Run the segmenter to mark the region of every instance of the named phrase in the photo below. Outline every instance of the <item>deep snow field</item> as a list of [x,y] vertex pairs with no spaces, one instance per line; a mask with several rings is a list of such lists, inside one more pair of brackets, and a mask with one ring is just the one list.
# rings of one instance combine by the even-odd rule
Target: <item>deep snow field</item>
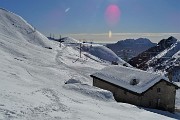
[[[111,57],[121,64],[125,63],[108,49],[94,45],[92,47],[91,52],[82,52],[82,58],[79,57],[78,41],[77,41],[72,38],[68,38],[69,41],[66,41],[60,48],[58,42],[50,41],[44,36],[20,17],[6,10],[0,9],[0,83],[0,120],[74,120],[141,120],[139,119],[148,120],[155,120],[159,119],[163,120],[180,119],[180,115],[177,113],[173,114],[168,112],[157,110],[142,108],[136,106],[123,103],[117,103],[110,92],[97,88],[92,86],[92,79],[89,75],[107,66],[111,65],[104,56]],[[178,102],[180,96],[179,92],[178,90],[177,98]],[[97,53],[101,54],[100,56],[92,53]],[[47,47],[51,47],[53,49],[48,49]]]

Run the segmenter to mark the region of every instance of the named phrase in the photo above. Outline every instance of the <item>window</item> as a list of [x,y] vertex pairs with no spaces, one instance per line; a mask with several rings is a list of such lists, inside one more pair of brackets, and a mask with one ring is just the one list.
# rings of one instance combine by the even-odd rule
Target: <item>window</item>
[[127,91],[124,91],[124,94],[127,95]]
[[157,88],[157,93],[160,93],[161,92],[161,88]]

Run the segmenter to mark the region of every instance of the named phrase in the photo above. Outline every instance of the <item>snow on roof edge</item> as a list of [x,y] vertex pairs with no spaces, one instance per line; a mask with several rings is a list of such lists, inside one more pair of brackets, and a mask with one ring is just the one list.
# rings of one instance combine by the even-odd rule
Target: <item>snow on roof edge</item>
[[[157,74],[154,73],[155,76],[156,74],[156,77],[152,79],[151,79],[143,84],[141,85],[143,86],[133,86],[124,82],[123,80],[119,79],[115,78],[117,77],[106,75],[108,74],[104,74],[100,72],[97,72],[89,76],[99,78],[102,80],[118,86],[133,92],[136,93],[140,94],[146,91],[151,87],[154,86],[154,85],[162,80],[163,80],[175,86],[179,89],[180,87],[174,83],[169,81],[169,79],[163,75]],[[139,72],[142,71],[140,72],[145,72],[145,71],[138,70]],[[117,81],[121,81],[122,82],[117,82]],[[146,75],[147,73],[149,72],[146,72]],[[149,74],[153,74],[151,73],[149,73]],[[129,69],[128,67],[127,69]],[[114,80],[111,80],[112,79]]]

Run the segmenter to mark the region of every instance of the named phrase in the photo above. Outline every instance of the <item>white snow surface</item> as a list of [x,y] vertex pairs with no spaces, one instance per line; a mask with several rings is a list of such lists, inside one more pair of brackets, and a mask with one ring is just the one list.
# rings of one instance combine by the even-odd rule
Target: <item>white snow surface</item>
[[[60,49],[59,43],[54,41],[48,41],[47,38],[32,27],[20,17],[4,9],[0,9],[0,82],[0,120],[67,120],[120,120],[118,119],[127,120],[135,119],[134,120],[144,119],[149,120],[156,119],[171,120],[180,118],[178,113],[172,114],[168,112],[144,108],[140,108],[136,106],[123,103],[117,103],[110,92],[92,86],[92,80],[89,75],[109,65],[109,63],[102,62],[100,59],[87,53],[87,56],[83,54],[81,59],[77,50],[72,46],[64,44]],[[64,83],[69,80],[69,85]],[[48,49],[44,47],[52,47],[52,49]]]
[[[109,82],[113,84],[124,88],[129,90],[133,92],[140,93],[144,92],[156,83],[160,81],[160,80],[164,80],[168,82],[169,82],[168,78],[167,78],[160,74],[157,74],[144,71],[136,69],[137,68],[129,68],[122,66],[109,66],[91,75],[108,82]],[[136,85],[132,85],[131,83],[134,78],[137,82],[137,84]]]
[[[110,49],[105,46],[98,44],[94,44],[79,42],[79,41],[75,39],[70,37],[67,37],[62,40],[65,42],[63,42],[66,46],[70,46],[77,50],[80,48],[80,44],[81,44],[81,48],[82,52],[86,52],[84,54],[87,56],[85,57],[90,57],[90,55],[92,55],[98,58],[102,61],[110,62],[111,63],[112,61],[122,65],[126,63],[128,66],[132,66],[130,65],[126,62],[120,58]],[[90,54],[87,54],[88,53]]]
[[15,39],[14,42],[24,42],[29,41],[27,42],[31,43],[44,47],[48,47],[46,43],[47,39],[46,37],[39,32],[37,31],[35,27],[33,27],[29,24],[22,18],[21,17],[6,10],[1,9],[0,12],[0,28],[1,32],[0,35],[6,37],[6,38]]
[[122,64],[126,63],[126,62],[117,56],[113,51],[106,47],[102,45],[99,45],[93,44],[92,47],[89,48],[89,53],[103,60],[109,61],[112,62],[113,61],[118,63],[122,65]]

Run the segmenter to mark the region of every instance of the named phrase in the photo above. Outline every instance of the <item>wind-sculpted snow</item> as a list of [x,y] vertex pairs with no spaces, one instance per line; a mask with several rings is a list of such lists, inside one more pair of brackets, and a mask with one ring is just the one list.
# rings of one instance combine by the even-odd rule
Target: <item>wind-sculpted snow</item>
[[94,99],[102,100],[107,101],[114,101],[114,98],[112,93],[108,91],[93,87],[86,84],[75,83],[73,84],[66,84],[64,87],[69,90],[71,90],[84,94],[84,95],[92,97]]
[[77,83],[81,83],[81,81],[71,78],[72,79],[70,79],[66,81],[65,80],[65,84],[72,84]]
[[127,63],[120,58],[112,51],[108,48],[104,46],[100,45],[96,46],[97,45],[92,45],[94,46],[90,47],[89,52],[90,53],[95,56],[103,60],[109,61],[112,62],[112,61],[122,64]]
[[35,27],[33,27],[29,24],[21,17],[15,14],[3,9],[0,9],[0,30],[1,36],[8,36],[8,38],[15,39],[20,42],[24,42],[26,41],[30,43],[38,45],[44,47],[48,47],[47,43],[46,45],[47,38],[40,33]]

